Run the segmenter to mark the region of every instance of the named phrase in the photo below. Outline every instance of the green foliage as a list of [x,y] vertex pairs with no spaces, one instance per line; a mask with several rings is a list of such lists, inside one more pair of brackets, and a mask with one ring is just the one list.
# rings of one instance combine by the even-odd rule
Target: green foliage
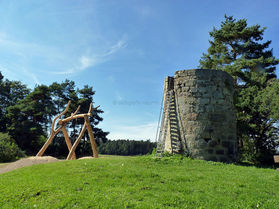
[[13,161],[19,158],[24,156],[24,154],[15,143],[7,133],[1,133],[0,131],[0,162],[8,162]]
[[126,208],[208,208],[212,209],[227,208],[279,208],[279,178],[277,170],[232,165],[191,159],[179,156],[173,156],[161,158],[156,158],[143,156],[139,157],[100,156],[100,159],[67,161],[31,166],[0,175],[0,208]]
[[154,156],[157,154],[157,144],[156,147],[153,148],[151,155]]
[[16,104],[19,100],[23,99],[26,95],[30,93],[30,90],[24,85],[20,82],[19,81],[15,81],[3,80],[3,77],[0,71],[0,132],[7,132],[7,128],[6,123],[7,125],[8,120],[6,116],[6,112],[8,107]]
[[47,86],[42,85],[37,87],[23,99],[19,100],[16,104],[8,107],[6,117],[8,118],[8,122],[9,126],[7,128],[9,134],[13,137],[20,148],[25,150],[29,154],[34,154],[42,145],[42,140],[39,140],[46,135],[45,130],[49,121],[49,117],[52,112],[50,110],[52,103],[49,90]]
[[99,147],[98,146],[99,151],[101,154],[120,155],[140,155],[151,154],[153,150],[156,146],[156,143],[152,142],[148,141],[150,140],[145,141],[127,140],[109,140],[105,143],[101,143]]
[[272,51],[269,47],[271,41],[262,41],[265,28],[262,28],[258,25],[248,26],[246,19],[237,20],[230,16],[225,16],[225,21],[222,22],[219,30],[214,27],[210,34],[211,39],[207,54],[204,53],[200,61],[200,67],[203,69],[216,69],[226,71],[234,77],[235,83],[235,105],[237,113],[237,130],[240,153],[240,160],[250,160],[256,163],[271,163],[273,155],[277,146],[279,145],[278,140],[279,105],[278,82],[275,72],[279,60],[274,57]]

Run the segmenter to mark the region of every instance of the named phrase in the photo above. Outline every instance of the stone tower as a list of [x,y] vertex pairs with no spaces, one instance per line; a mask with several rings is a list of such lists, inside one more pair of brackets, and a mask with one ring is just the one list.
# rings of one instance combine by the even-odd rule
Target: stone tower
[[232,162],[236,160],[237,152],[236,123],[236,117],[233,102],[233,95],[234,91],[233,84],[233,79],[227,72],[216,70],[195,69],[191,70],[176,71],[174,77],[168,77],[165,79],[164,86],[163,111],[160,131],[158,143],[158,152],[183,153],[187,152],[191,157],[207,160],[227,162]]

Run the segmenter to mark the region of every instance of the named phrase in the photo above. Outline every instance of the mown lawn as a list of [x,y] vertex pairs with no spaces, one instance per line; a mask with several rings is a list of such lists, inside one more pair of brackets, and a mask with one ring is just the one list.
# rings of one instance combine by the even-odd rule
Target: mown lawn
[[232,165],[194,160],[177,156],[155,159],[150,156],[134,157],[119,157],[111,156],[97,159],[89,159],[42,164],[24,168],[0,175],[0,208],[161,208],[242,208],[279,208],[279,172],[272,169],[267,169]]

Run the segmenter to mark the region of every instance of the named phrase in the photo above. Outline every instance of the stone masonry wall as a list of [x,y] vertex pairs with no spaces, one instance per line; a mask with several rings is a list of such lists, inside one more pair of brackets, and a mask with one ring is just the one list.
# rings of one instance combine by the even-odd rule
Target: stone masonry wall
[[[236,117],[233,102],[233,95],[234,91],[233,86],[233,78],[225,72],[216,70],[194,69],[196,70],[185,70],[175,72],[173,89],[168,89],[174,91],[175,117],[177,121],[178,138],[174,144],[169,130],[167,130],[168,134],[165,142],[167,151],[175,150],[173,146],[171,150],[169,145],[174,146],[179,140],[180,144],[180,150],[187,151],[192,157],[207,160],[227,162],[235,161],[237,154],[236,123]],[[168,129],[175,129],[172,127]]]

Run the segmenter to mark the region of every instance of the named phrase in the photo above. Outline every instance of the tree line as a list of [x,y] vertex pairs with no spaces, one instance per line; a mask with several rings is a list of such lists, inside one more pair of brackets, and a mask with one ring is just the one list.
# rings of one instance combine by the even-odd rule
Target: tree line
[[101,143],[99,147],[98,146],[99,151],[101,154],[120,155],[140,155],[151,154],[154,148],[156,148],[157,144],[158,143],[152,142],[148,141],[150,140],[145,141],[125,140],[109,140],[105,143]]

